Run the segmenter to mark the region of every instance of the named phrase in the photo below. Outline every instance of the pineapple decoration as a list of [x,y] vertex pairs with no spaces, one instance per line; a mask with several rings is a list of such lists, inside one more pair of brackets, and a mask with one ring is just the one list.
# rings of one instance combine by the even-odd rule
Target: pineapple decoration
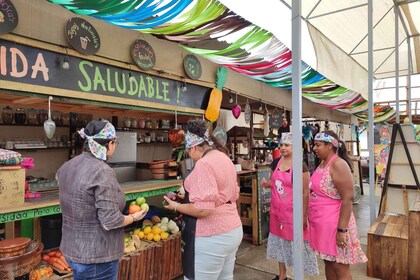
[[226,80],[227,76],[227,68],[225,67],[219,67],[216,73],[216,87],[211,91],[209,100],[206,111],[205,112],[205,118],[211,122],[215,122],[218,118],[220,110],[222,99],[222,90]]

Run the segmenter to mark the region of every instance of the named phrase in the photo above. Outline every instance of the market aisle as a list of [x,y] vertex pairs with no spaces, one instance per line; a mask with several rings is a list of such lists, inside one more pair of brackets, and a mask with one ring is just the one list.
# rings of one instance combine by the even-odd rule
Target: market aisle
[[[235,267],[234,278],[236,280],[269,280],[273,278],[277,272],[278,268],[277,262],[272,260],[266,260],[265,256],[266,250],[266,245],[260,246],[254,246],[249,242],[243,241],[239,249],[237,256],[237,262]],[[369,229],[369,219],[370,215],[369,204],[369,194],[368,185],[364,184],[365,195],[362,197],[359,205],[354,205],[354,213],[356,217],[362,248],[366,254],[367,248],[367,233]],[[366,276],[366,264],[351,266],[353,279],[363,280],[366,279],[377,279]],[[321,274],[316,277],[307,277],[304,279],[325,279],[323,262],[318,259]],[[380,198],[380,189],[378,189],[376,195],[376,204],[378,209]],[[293,279],[293,274],[288,271],[288,277]]]

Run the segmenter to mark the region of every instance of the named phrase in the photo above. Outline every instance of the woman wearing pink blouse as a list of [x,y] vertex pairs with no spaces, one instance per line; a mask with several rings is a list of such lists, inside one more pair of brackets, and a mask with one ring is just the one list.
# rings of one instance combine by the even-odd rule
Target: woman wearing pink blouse
[[216,138],[208,133],[206,122],[201,120],[188,121],[185,142],[189,155],[195,162],[194,168],[184,182],[186,194],[182,204],[177,203],[164,196],[168,204],[166,208],[177,211],[183,214],[183,220],[182,237],[184,242],[183,253],[183,267],[185,279],[191,280],[196,279],[216,280],[221,279],[233,279],[233,273],[237,250],[243,237],[242,224],[236,208],[236,201],[239,196],[239,188],[237,182],[237,175],[233,164],[228,156],[219,150],[223,150],[222,146]]

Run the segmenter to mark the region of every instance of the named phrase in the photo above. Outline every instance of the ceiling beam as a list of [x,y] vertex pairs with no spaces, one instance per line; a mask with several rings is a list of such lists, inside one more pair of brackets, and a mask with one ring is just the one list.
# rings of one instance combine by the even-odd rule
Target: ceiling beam
[[309,17],[306,19],[310,21],[310,20],[326,16],[333,14],[334,14],[351,10],[362,7],[367,6],[367,3],[363,4],[361,4],[345,8],[337,10],[322,14],[311,17]]

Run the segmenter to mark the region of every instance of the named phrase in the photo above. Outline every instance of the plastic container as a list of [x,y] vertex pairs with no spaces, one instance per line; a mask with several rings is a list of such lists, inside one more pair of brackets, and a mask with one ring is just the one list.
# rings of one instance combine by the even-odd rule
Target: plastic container
[[44,245],[44,249],[47,250],[53,248],[59,247],[60,245],[62,233],[62,219],[61,214],[56,214],[58,215],[53,215],[40,217],[41,231],[41,240]]

